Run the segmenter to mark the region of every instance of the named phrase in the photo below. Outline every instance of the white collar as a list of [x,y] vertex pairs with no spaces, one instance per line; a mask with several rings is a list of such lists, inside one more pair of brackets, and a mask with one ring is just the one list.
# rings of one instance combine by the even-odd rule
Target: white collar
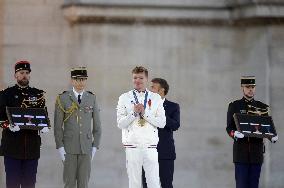
[[165,97],[163,99],[162,98],[163,104],[166,98]]
[[81,95],[81,100],[82,98],[82,96],[84,92],[84,90],[80,93],[77,92],[74,88],[73,86],[73,92],[76,98],[78,99],[78,95]]

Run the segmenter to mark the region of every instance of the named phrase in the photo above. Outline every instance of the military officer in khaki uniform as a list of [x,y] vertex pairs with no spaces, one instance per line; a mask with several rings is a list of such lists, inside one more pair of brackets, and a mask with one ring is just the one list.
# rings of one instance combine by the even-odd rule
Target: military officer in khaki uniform
[[57,97],[54,116],[54,132],[56,145],[64,165],[63,180],[66,188],[75,188],[77,183],[77,188],[87,188],[91,170],[91,162],[99,145],[101,134],[101,125],[99,115],[99,110],[97,105],[96,96],[92,93],[85,90],[87,78],[87,71],[85,67],[80,67],[71,69],[71,82],[73,86],[72,90],[64,92]]

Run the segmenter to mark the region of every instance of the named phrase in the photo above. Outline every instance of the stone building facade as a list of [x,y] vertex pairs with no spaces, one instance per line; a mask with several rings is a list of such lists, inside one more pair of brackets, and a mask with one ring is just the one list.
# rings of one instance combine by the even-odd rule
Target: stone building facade
[[[103,129],[102,145],[93,162],[90,187],[106,188],[115,187],[128,188],[125,164],[125,154],[121,142],[121,132],[116,126],[116,105],[119,94],[131,88],[131,69],[137,65],[143,65],[149,69],[150,78],[163,77],[168,80],[170,87],[168,98],[179,103],[181,107],[181,127],[175,134],[177,154],[173,187],[180,188],[190,187],[199,188],[215,187],[234,188],[234,170],[232,160],[232,141],[225,133],[227,104],[241,96],[239,79],[241,75],[256,75],[257,93],[256,98],[270,104],[280,140],[275,146],[267,142],[265,158],[261,180],[261,188],[282,188],[284,181],[283,145],[284,81],[284,4],[283,0],[159,0],[0,0],[0,87],[4,88],[13,84],[13,64],[20,59],[26,59],[32,62],[31,85],[45,89],[49,114],[52,121],[55,96],[70,87],[69,80],[70,68],[74,66],[87,66],[89,72],[88,89],[96,93],[100,103]],[[43,137],[42,153],[38,170],[38,188],[62,188],[62,165],[54,144],[53,131]],[[0,187],[5,187],[5,173],[3,167],[3,158],[0,158]]]

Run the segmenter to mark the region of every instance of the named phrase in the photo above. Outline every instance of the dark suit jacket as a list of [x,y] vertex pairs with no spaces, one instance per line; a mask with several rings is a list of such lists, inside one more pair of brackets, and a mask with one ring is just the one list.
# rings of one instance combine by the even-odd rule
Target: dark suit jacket
[[165,110],[166,120],[166,126],[163,128],[158,128],[159,142],[157,147],[159,160],[160,159],[162,159],[175,160],[176,156],[175,149],[173,134],[173,131],[177,131],[180,126],[180,109],[179,104],[169,101],[166,98],[163,104]]

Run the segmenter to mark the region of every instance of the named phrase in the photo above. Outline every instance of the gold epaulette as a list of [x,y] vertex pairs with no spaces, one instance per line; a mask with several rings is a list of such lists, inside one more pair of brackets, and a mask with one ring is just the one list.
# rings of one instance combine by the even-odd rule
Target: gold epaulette
[[56,103],[61,110],[66,114],[68,114],[68,115],[64,120],[63,122],[67,121],[76,110],[78,110],[78,105],[74,102],[72,102],[72,104],[70,108],[66,110],[64,109],[60,100],[60,96],[57,96],[56,101]]

